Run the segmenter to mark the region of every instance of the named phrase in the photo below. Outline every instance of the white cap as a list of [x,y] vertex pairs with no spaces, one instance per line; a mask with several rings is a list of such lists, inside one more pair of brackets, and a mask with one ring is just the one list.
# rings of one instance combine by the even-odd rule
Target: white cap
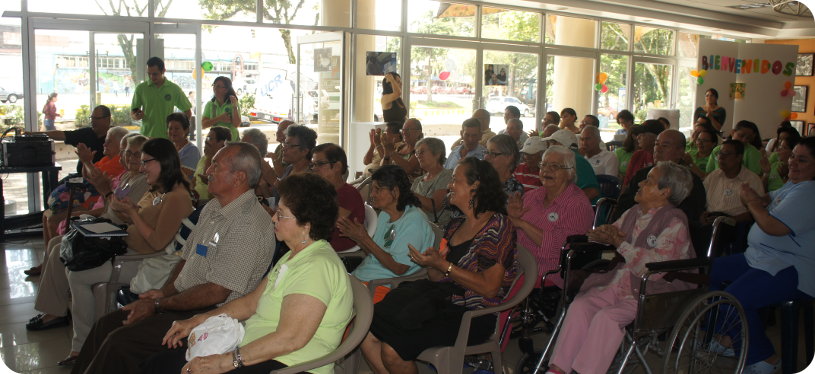
[[578,142],[577,136],[571,131],[567,129],[560,129],[548,137],[543,139],[544,141],[553,140],[568,148],[570,147],[577,146]]
[[533,136],[526,139],[520,151],[520,152],[528,154],[535,154],[546,150],[547,146],[546,142],[542,140],[539,136]]

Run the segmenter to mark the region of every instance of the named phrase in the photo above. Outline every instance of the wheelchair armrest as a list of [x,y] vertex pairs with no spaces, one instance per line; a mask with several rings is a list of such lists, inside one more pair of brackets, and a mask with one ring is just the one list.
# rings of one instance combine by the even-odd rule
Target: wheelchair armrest
[[569,243],[569,249],[578,252],[584,252],[609,251],[613,251],[617,249],[614,246],[595,242],[581,242],[577,243]]
[[708,266],[710,262],[708,258],[695,258],[693,259],[673,260],[669,261],[655,262],[646,264],[646,268],[652,273],[661,272],[679,271],[699,268]]

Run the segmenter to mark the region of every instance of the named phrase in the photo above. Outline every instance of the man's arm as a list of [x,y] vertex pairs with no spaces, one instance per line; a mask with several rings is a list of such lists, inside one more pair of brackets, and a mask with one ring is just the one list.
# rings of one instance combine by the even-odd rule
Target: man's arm
[[54,140],[59,140],[64,141],[65,139],[65,132],[60,130],[48,130],[50,131],[40,132],[26,132],[26,134],[37,135],[44,134],[48,136],[50,138]]

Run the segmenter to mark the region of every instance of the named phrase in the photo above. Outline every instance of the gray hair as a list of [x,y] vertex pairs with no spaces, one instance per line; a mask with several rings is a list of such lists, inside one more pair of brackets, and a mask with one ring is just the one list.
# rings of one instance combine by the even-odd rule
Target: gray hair
[[261,176],[261,157],[257,147],[251,144],[242,142],[231,142],[224,146],[224,149],[237,148],[237,150],[232,157],[231,166],[233,172],[243,172],[246,174],[249,187],[254,188],[256,187]]
[[567,169],[566,170],[569,175],[569,182],[573,184],[576,180],[576,166],[575,153],[570,149],[564,146],[556,144],[549,146],[545,152],[543,153],[542,160],[550,153],[563,155],[564,161],[564,165]]
[[122,138],[127,135],[128,135],[129,131],[123,127],[120,127],[116,126],[114,127],[110,127],[107,133],[107,135],[112,137],[112,139],[115,139],[117,143],[120,143]]
[[127,140],[127,145],[133,147],[137,146],[140,147],[147,141],[148,141],[148,138],[142,135],[135,133],[126,136]]
[[418,141],[413,149],[417,149],[421,144],[426,144],[431,153],[436,156],[440,164],[444,165],[446,158],[446,148],[444,142],[438,138],[428,137],[429,138],[424,138]]
[[595,137],[600,138],[600,129],[594,126],[587,126],[581,131],[590,133]]
[[246,138],[248,143],[253,145],[257,147],[262,157],[268,152],[268,139],[266,135],[260,130],[256,128],[249,128],[243,132],[243,137]]
[[658,184],[659,189],[670,188],[671,194],[668,198],[669,202],[675,207],[682,203],[687,197],[693,187],[693,181],[691,173],[687,168],[671,161],[659,161],[654,168],[659,170],[661,175]]
[[496,145],[501,153],[509,155],[512,159],[511,172],[514,171],[520,159],[520,155],[517,144],[514,139],[510,136],[505,134],[501,134],[494,136],[488,140],[488,142]]

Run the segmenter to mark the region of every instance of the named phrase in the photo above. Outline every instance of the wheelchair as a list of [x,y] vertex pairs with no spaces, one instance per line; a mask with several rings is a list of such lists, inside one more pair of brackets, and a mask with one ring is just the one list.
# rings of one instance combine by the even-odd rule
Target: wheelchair
[[[748,344],[746,318],[739,302],[730,294],[720,291],[707,291],[704,286],[681,291],[655,294],[647,294],[649,277],[659,274],[693,284],[704,285],[708,282],[705,272],[710,265],[715,250],[721,246],[717,238],[723,225],[735,225],[734,220],[721,216],[715,220],[711,242],[703,258],[659,262],[647,264],[647,272],[640,277],[637,314],[633,322],[626,327],[624,340],[609,370],[616,373],[651,372],[674,373],[723,373],[728,372],[741,373],[744,369]],[[588,273],[612,269],[614,262],[600,259],[602,251],[615,250],[610,246],[587,242],[586,237],[572,236],[562,248],[560,266],[546,273],[544,277],[560,273],[564,280],[564,287],[560,293],[557,316],[549,321],[552,331],[543,350],[535,351],[531,343],[529,325],[524,325],[519,343],[523,354],[515,368],[514,373],[530,374],[544,373],[570,304]],[[732,339],[732,350],[723,351],[715,349],[718,344],[710,344],[722,336],[716,332],[722,332]],[[524,314],[535,313],[526,309],[516,323],[525,323]]]

